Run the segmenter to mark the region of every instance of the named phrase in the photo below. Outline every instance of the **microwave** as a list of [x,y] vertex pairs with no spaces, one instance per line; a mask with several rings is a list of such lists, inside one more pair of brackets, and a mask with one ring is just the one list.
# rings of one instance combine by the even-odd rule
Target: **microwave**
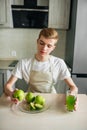
[[48,6],[37,6],[33,8],[32,7],[22,6],[14,6],[13,4],[12,9],[13,26],[15,28],[43,28],[48,27]]

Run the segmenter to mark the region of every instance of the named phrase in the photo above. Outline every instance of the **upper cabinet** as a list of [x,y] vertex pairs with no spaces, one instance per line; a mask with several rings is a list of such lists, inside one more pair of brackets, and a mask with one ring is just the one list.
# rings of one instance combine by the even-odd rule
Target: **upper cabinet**
[[69,21],[70,9],[70,1],[72,0],[49,0],[49,21],[48,26],[51,27],[61,29],[68,29],[69,25]]
[[13,27],[12,17],[11,6],[11,0],[0,0],[0,28],[4,28],[4,27],[8,28],[9,27]]
[[[25,23],[20,23],[20,20],[22,22],[26,21],[26,25],[27,25],[31,23],[32,25],[34,22],[35,18],[37,19],[37,18],[40,19],[41,20],[44,16],[45,21],[44,23],[42,22],[36,23],[39,24],[43,23],[43,26],[47,21],[48,25],[45,27],[52,27],[58,29],[68,29],[69,25],[69,21],[70,9],[70,1],[72,0],[35,0],[35,1],[37,4],[37,6],[43,6],[48,7],[48,15],[47,12],[45,16],[45,12],[43,15],[39,15],[42,16],[42,17],[38,18],[38,17],[36,18],[36,16],[36,15],[33,16],[34,20],[32,21],[29,16],[24,16],[24,14],[28,15],[28,11],[27,14],[25,10],[25,12],[23,12],[23,9],[22,7],[21,12],[18,11],[20,9],[13,9],[12,9],[11,5],[21,5],[18,7],[20,7],[25,4],[23,3],[28,3],[31,1],[25,0],[0,0],[0,27],[15,27],[14,24],[14,20],[16,23],[16,21],[19,22],[18,24],[19,28],[21,28],[20,24],[21,24],[25,25]],[[18,21],[15,19],[18,19],[19,17],[19,20]],[[14,12],[16,12],[20,13],[18,14]],[[30,28],[26,26],[25,28]],[[13,14],[14,13],[14,17],[12,16]],[[29,11],[29,15],[31,15],[30,13]],[[27,18],[26,20],[23,19],[26,18]],[[17,10],[16,11],[15,11],[13,10]],[[27,10],[29,9],[25,9]],[[21,14],[23,13],[23,15]],[[22,16],[23,18],[21,18]],[[46,20],[45,18],[46,16]],[[33,0],[32,1],[33,3]]]
[[5,14],[6,10],[6,3],[5,2],[7,1],[3,0],[0,0],[0,24],[5,24],[6,22],[6,12]]
[[12,5],[23,5],[24,4],[24,0],[11,0]]

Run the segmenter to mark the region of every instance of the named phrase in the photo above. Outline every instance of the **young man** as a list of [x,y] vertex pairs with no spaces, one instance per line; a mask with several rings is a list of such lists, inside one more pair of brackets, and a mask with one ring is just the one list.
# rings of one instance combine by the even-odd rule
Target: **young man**
[[29,91],[33,92],[48,93],[55,93],[56,91],[54,86],[58,81],[59,80],[64,80],[69,87],[71,91],[78,91],[77,87],[76,86],[72,80],[70,76],[70,72],[69,72],[67,67],[64,61],[61,59],[57,57],[50,55],[51,53],[55,48],[58,41],[58,34],[56,30],[52,28],[45,28],[43,29],[42,29],[37,40],[37,52],[32,58],[28,59],[23,59],[20,61],[19,62],[13,71],[11,77],[5,85],[5,92],[7,95],[12,97],[14,90],[12,88],[13,84],[17,81],[18,78],[22,79],[23,77],[24,79],[29,85]]

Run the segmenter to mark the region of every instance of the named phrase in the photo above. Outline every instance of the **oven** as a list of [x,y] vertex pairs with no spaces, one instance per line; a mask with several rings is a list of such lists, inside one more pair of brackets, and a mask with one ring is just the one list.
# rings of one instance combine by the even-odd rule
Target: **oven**
[[18,6],[16,5],[12,5],[12,11],[13,23],[13,27],[16,28],[43,28],[48,27],[48,7],[46,6],[38,6],[31,8],[33,7],[21,6],[23,5]]

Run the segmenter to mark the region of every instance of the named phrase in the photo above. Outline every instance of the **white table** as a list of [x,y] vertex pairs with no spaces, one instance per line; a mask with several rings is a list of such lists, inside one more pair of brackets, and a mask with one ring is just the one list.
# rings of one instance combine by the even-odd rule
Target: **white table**
[[11,107],[11,102],[9,98],[5,97],[5,95],[3,95],[0,99],[0,130],[87,130],[87,95],[81,94],[78,95],[79,102],[79,106],[77,111],[73,112],[67,112],[64,105],[65,95],[61,94],[42,94],[47,100],[51,105],[48,110],[47,110],[43,112],[34,114],[24,113],[20,111],[13,111]]

